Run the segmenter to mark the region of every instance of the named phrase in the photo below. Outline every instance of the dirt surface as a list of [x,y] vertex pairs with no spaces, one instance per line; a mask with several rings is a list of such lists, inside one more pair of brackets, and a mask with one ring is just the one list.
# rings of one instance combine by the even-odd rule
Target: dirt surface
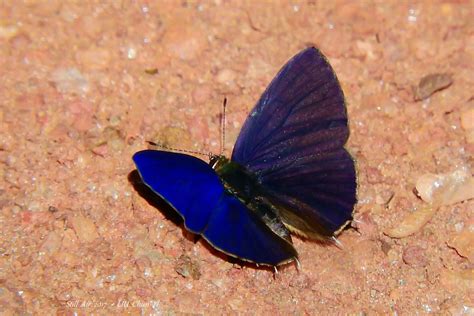
[[[193,314],[378,314],[407,315],[437,313],[457,315],[474,314],[474,200],[441,206],[407,237],[391,238],[386,233],[428,205],[413,192],[417,179],[425,173],[444,174],[463,168],[471,175],[474,147],[474,19],[474,2],[450,1],[401,2],[397,1],[310,1],[305,4],[259,2],[255,4],[220,0],[199,3],[188,1],[116,1],[111,4],[30,0],[23,3],[5,1],[0,4],[0,313],[5,314]],[[162,204],[157,208],[137,193],[132,183],[132,153],[147,147],[146,140],[160,141],[175,148],[219,152],[219,120],[224,96],[228,98],[226,154],[230,152],[246,115],[280,67],[299,50],[313,44],[325,53],[337,73],[347,97],[351,131],[348,147],[357,160],[359,179],[359,202],[355,209],[358,231],[351,227],[339,236],[343,249],[294,238],[303,270],[299,271],[293,265],[283,266],[275,276],[271,270],[238,264],[213,250],[202,240],[195,242]],[[416,87],[422,78],[439,73],[443,86],[424,81],[420,96],[415,97]]]

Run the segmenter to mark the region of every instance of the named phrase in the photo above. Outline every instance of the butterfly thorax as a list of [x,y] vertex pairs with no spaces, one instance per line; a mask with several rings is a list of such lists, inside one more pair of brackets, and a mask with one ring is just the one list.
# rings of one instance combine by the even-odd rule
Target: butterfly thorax
[[212,156],[210,163],[211,167],[216,171],[224,185],[226,191],[236,196],[247,204],[252,199],[261,194],[261,187],[256,177],[244,168],[246,167],[234,162],[223,156]]
[[212,156],[209,163],[219,176],[224,186],[227,193],[236,197],[252,211],[275,233],[291,243],[290,233],[281,220],[278,209],[266,198],[263,190],[256,176],[250,172],[243,166],[223,156]]

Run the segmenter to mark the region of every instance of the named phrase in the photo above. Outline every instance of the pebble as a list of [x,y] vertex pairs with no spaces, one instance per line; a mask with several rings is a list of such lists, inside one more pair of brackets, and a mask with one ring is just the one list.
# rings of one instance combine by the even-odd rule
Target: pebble
[[399,252],[398,252],[394,249],[389,249],[387,252],[387,258],[389,262],[393,264],[399,261],[400,260],[400,256]]
[[54,254],[59,251],[59,250],[61,246],[61,238],[57,232],[53,231],[51,232],[50,232],[46,238],[46,239],[42,246],[42,251],[46,252],[50,254]]
[[96,145],[93,149],[92,147],[92,152],[97,155],[103,157],[107,156],[108,152],[108,148],[107,144],[102,144],[97,146]]
[[145,272],[147,270],[145,269],[150,269],[151,265],[151,259],[146,256],[141,256],[135,260],[135,263],[138,268],[141,272]]
[[437,73],[435,74],[431,74],[426,76],[421,79],[418,85],[414,90],[414,100],[419,101],[423,100],[429,97],[434,93],[450,86],[453,82],[452,75],[445,73]]
[[18,34],[19,30],[17,26],[13,25],[0,25],[0,39],[4,39],[8,40],[12,38]]
[[440,286],[445,290],[451,293],[463,296],[460,292],[464,292],[470,290],[470,291],[474,290],[474,269],[470,268],[472,269],[467,269],[459,271],[453,271],[445,269],[445,270],[441,272],[439,280],[440,280]]
[[235,81],[236,74],[233,70],[229,69],[223,69],[219,71],[217,75],[217,81],[222,84],[228,85],[229,86],[234,84],[234,79]]
[[200,267],[198,263],[190,258],[189,256],[183,254],[179,258],[175,266],[175,271],[182,276],[186,278],[190,277],[195,280],[199,280],[201,276]]
[[17,50],[20,50],[25,48],[31,43],[31,39],[30,38],[27,34],[23,33],[19,33],[10,39],[10,42],[13,48]]
[[470,130],[474,129],[474,107],[471,108],[462,112],[461,115],[461,124],[462,128],[466,130]]
[[82,242],[87,243],[91,242],[99,237],[95,224],[92,220],[81,215],[79,215],[71,218],[71,223],[74,230],[76,234],[78,239]]
[[474,129],[473,129],[466,131],[466,142],[469,144],[474,144]]
[[425,252],[425,250],[419,246],[409,246],[403,251],[402,258],[404,262],[408,265],[415,267],[425,267],[428,265],[428,261]]
[[311,289],[314,283],[314,281],[306,274],[302,272],[297,274],[296,275],[296,276],[290,279],[288,286],[293,287],[300,289]]
[[42,206],[38,201],[33,200],[33,201],[29,202],[27,207],[28,211],[37,212],[41,210]]
[[377,59],[377,56],[374,51],[374,47],[371,42],[367,41],[365,41],[357,40],[356,42],[357,52],[359,53],[365,58],[369,60],[373,60]]
[[457,203],[466,200],[474,198],[474,178],[471,173],[467,168],[459,168],[450,173],[444,174],[433,174],[429,173],[421,176],[417,179],[416,186],[417,193],[424,201],[436,206],[448,205]]
[[55,70],[52,74],[52,81],[56,84],[56,88],[60,93],[69,94],[67,93],[76,94],[85,94],[90,90],[89,83],[87,80],[79,70],[75,68],[60,68]]
[[409,214],[404,218],[403,218],[396,227],[386,230],[384,233],[390,237],[395,238],[401,238],[409,236],[419,231],[434,215],[437,210],[432,207],[426,207]]
[[132,60],[137,58],[137,53],[138,55],[137,49],[133,47],[128,47],[126,50],[126,54],[128,59]]
[[458,254],[463,257],[467,258],[470,262],[474,264],[474,230],[466,229],[460,233],[455,235],[449,242],[448,240],[448,246],[455,249]]

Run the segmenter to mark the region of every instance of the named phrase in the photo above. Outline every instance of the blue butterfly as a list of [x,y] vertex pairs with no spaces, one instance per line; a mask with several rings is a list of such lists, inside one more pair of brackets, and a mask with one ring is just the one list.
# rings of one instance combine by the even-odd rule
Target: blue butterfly
[[292,243],[290,232],[312,239],[329,240],[339,233],[351,221],[356,198],[356,173],[353,159],[344,147],[349,135],[344,95],[334,72],[327,60],[318,49],[312,47],[302,51],[287,62],[270,84],[246,120],[234,147],[231,159],[219,155],[212,156],[209,163],[186,154],[157,150],[145,150],[135,153],[133,159],[144,184],[173,207],[183,217],[186,230],[204,237],[217,250],[242,260],[264,265],[275,266],[297,260],[298,255]]

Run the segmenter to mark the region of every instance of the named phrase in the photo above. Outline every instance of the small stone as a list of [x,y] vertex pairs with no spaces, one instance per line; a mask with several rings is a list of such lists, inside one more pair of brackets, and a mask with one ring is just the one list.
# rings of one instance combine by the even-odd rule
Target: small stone
[[474,263],[474,231],[466,229],[459,234],[457,234],[448,242],[448,246],[456,250],[459,255],[468,259],[472,263]]
[[222,84],[229,85],[229,86],[234,84],[234,82],[236,75],[234,71],[230,69],[221,69],[217,75],[217,81]]
[[92,150],[93,153],[99,156],[104,157],[108,154],[108,148],[107,144],[100,144],[102,145],[95,146]]
[[151,267],[151,259],[146,256],[141,256],[137,259],[136,259],[135,263],[140,271],[143,272],[144,272]]
[[396,103],[392,100],[386,102],[382,105],[381,109],[383,113],[392,118],[394,118],[398,116],[399,114],[399,110]]
[[41,204],[37,201],[34,200],[30,202],[27,206],[28,211],[37,212],[41,210]]
[[383,178],[382,174],[378,168],[371,167],[367,167],[365,171],[366,176],[367,178],[367,182],[370,184],[374,184],[382,182]]
[[462,114],[461,115],[461,126],[464,128],[462,129],[469,130],[474,129],[474,107],[460,113]]
[[56,85],[56,89],[61,93],[84,94],[90,90],[89,83],[87,80],[79,70],[75,68],[59,68],[52,73],[52,80]]
[[92,220],[81,215],[79,215],[72,218],[71,221],[72,226],[78,238],[81,242],[88,243],[94,240],[99,237],[95,224]]
[[414,90],[414,97],[415,101],[420,101],[425,99],[429,97],[434,93],[450,86],[453,82],[452,75],[447,73],[439,73],[435,74],[431,74],[426,76],[421,79],[418,85]]
[[0,39],[4,39],[8,40],[12,38],[18,34],[19,30],[17,26],[15,25],[0,25]]
[[358,41],[356,41],[357,53],[358,53],[363,57],[369,60],[374,60],[378,58],[374,52],[374,47],[371,42],[367,41],[356,40]]
[[473,129],[466,131],[466,142],[469,144],[474,144],[474,129]]
[[126,50],[127,54],[126,54],[128,59],[132,60],[137,58],[137,53],[138,55],[137,49],[134,47],[128,47]]
[[134,267],[128,262],[124,262],[126,263],[122,263],[116,275],[111,276],[111,278],[115,278],[113,281],[117,284],[126,284],[130,282],[134,277],[135,271]]
[[183,254],[179,258],[177,263],[176,264],[175,269],[177,273],[186,278],[191,277],[195,280],[196,280],[200,279],[201,275],[199,264],[191,259],[189,256]]
[[424,174],[417,179],[416,186],[417,193],[423,200],[436,206],[454,204],[466,200],[474,198],[474,177],[471,176],[471,172],[465,168],[459,168],[448,174]]
[[370,292],[370,297],[372,298],[376,298],[377,294],[377,290],[373,289],[371,289]]
[[50,232],[46,238],[46,239],[42,246],[42,251],[52,254],[56,253],[60,248],[61,246],[61,238],[59,234],[54,231],[53,231],[51,232]]
[[392,248],[391,244],[382,239],[380,241],[381,245],[381,249],[387,256],[389,252]]
[[424,267],[428,265],[428,261],[426,257],[424,249],[419,246],[408,246],[403,252],[402,258],[405,263],[411,266],[416,267]]
[[289,285],[291,287],[293,287],[301,289],[310,289],[314,283],[310,277],[304,273],[298,273],[297,275],[290,280]]
[[397,262],[400,261],[400,256],[399,252],[398,252],[394,249],[390,249],[387,253],[387,258],[390,263],[392,263],[392,264]]
[[432,207],[425,207],[409,214],[399,222],[397,226],[393,228],[389,229],[384,232],[387,236],[394,238],[401,238],[406,237],[413,234],[417,232],[433,217],[436,212],[436,209]]
[[459,271],[452,271],[445,269],[440,275],[440,284],[442,288],[450,293],[454,293],[459,294],[459,292],[467,292],[468,290],[473,291],[474,289],[474,269],[467,269]]
[[10,39],[10,42],[12,46],[15,50],[20,50],[26,48],[29,44],[30,46],[31,41],[30,37],[26,34],[24,33],[20,33]]
[[167,147],[174,147],[178,146],[182,148],[191,148],[192,144],[190,132],[189,130],[169,125],[165,126],[159,130],[156,136],[152,139],[157,141],[160,145]]

